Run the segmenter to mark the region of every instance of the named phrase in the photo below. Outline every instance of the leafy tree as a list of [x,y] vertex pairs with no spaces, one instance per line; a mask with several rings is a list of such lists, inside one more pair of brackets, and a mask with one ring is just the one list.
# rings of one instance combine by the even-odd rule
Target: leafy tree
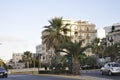
[[6,69],[7,69],[7,65],[4,63],[2,59],[0,59],[0,67],[2,67]]
[[118,57],[120,56],[119,49],[120,51],[120,46],[119,48],[120,44],[120,43],[116,43],[116,44],[106,47],[105,52],[106,53],[104,53],[106,57],[111,57],[112,62],[113,61]]
[[98,66],[97,61],[97,57],[95,56],[90,56],[86,57],[86,61],[85,59],[86,62],[85,62],[88,66],[89,64],[91,68],[96,68],[94,67]]
[[3,62],[4,61],[0,60],[0,67],[3,66]]
[[100,38],[95,38],[92,42],[91,44],[92,48],[92,52],[97,56],[99,57],[103,57],[104,49],[104,48],[100,41]]
[[26,67],[29,68],[31,63],[32,63],[32,53],[30,51],[26,51],[26,53],[25,51],[22,57],[22,60],[26,63]]

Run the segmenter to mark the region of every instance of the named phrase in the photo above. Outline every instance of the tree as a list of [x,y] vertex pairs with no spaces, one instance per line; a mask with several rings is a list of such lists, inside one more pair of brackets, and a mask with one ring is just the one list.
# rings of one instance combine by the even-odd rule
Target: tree
[[[75,74],[80,74],[80,61],[79,63],[80,55],[81,55],[91,46],[82,47],[82,42],[85,40],[80,40],[79,42],[75,41],[76,42],[69,41],[65,43],[61,46],[61,50],[59,51],[65,52],[69,55],[71,55],[72,63],[72,73]],[[63,50],[66,49],[65,51]]]
[[0,59],[0,67],[2,67],[6,69],[7,69],[7,65],[4,63],[2,59]]
[[104,48],[100,41],[100,38],[95,38],[92,42],[91,44],[92,48],[92,52],[99,57],[103,57],[104,49]]
[[30,67],[30,63],[32,63],[32,53],[30,51],[26,51],[26,53],[25,51],[22,57],[22,60],[26,63],[26,67],[29,68]]
[[42,38],[43,42],[44,45],[45,43],[48,51],[50,48],[53,48],[55,53],[55,55],[57,58],[57,62],[59,65],[60,61],[60,53],[58,52],[57,51],[63,43],[71,39],[69,37],[64,35],[64,34],[68,33],[66,32],[70,30],[66,28],[68,27],[67,26],[70,24],[65,24],[65,26],[62,22],[62,17],[56,17],[50,20],[49,21],[50,25],[46,26],[44,26],[45,30],[42,32],[43,34]]
[[41,33],[45,34],[42,36],[43,42],[44,43],[46,44],[47,48],[47,49],[54,48],[55,50],[59,48],[63,42],[67,39],[68,40],[63,34],[62,36],[62,33],[66,33],[69,29],[65,28],[70,24],[63,25],[62,21],[62,17],[58,18],[56,17],[51,20],[49,20],[50,25],[48,26],[44,26],[45,30]]
[[106,57],[111,57],[112,62],[113,61],[118,57],[120,56],[119,49],[120,51],[120,46],[119,48],[120,44],[120,43],[116,43],[116,44],[106,47],[105,52],[106,53],[104,53]]

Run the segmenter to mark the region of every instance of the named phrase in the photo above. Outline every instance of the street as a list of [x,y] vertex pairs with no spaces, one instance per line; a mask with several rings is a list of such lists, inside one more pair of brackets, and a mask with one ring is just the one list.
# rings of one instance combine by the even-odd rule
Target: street
[[0,80],[120,80],[120,75],[115,75],[111,76],[107,75],[102,75],[100,71],[98,70],[81,70],[81,75],[79,76],[70,76],[66,75],[68,76],[62,75],[48,75],[50,74],[46,75],[41,75],[43,74],[35,75],[31,75],[33,74],[28,75],[24,74],[26,75],[19,75],[21,74],[17,75],[9,75],[8,78],[0,78]]
[[101,70],[82,70],[81,73],[81,75],[85,77],[86,76],[93,77],[97,79],[98,80],[120,80],[120,75],[115,75],[111,76],[107,75],[102,75],[100,71]]
[[79,79],[72,79],[63,77],[53,76],[45,76],[31,75],[9,75],[8,78],[0,78],[0,80],[81,80]]

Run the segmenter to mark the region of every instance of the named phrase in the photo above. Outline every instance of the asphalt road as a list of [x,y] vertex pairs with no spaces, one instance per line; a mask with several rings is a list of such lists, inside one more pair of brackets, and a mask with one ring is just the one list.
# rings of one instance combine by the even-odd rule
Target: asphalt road
[[113,76],[106,75],[102,75],[100,70],[84,70],[80,72],[82,73],[80,74],[84,77],[87,76],[96,78],[98,80],[120,80],[120,75],[111,75]]
[[73,79],[67,78],[56,76],[45,76],[31,75],[9,75],[8,78],[0,78],[0,80],[81,80],[79,79]]
[[0,80],[120,80],[120,75],[115,75],[111,76],[107,75],[102,75],[100,71],[98,70],[84,70],[82,71],[81,72],[81,76],[77,76],[71,77],[72,76],[65,77],[65,76],[51,75],[53,76],[49,75],[9,75],[8,78],[0,78]]

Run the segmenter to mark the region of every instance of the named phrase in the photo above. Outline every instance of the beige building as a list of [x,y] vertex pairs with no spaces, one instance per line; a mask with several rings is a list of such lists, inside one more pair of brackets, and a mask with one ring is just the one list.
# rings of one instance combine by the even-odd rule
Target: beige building
[[[83,46],[85,46],[91,43],[91,41],[97,37],[96,35],[97,31],[95,28],[95,24],[89,23],[86,21],[81,21],[83,20],[76,21],[65,19],[63,20],[63,24],[70,24],[67,28],[71,29],[69,30],[71,31],[66,34],[66,35],[70,36],[73,42],[74,41],[78,41],[82,39],[84,39],[85,40],[83,44]],[[91,50],[87,50],[86,53],[88,55],[92,55],[92,54]]]

